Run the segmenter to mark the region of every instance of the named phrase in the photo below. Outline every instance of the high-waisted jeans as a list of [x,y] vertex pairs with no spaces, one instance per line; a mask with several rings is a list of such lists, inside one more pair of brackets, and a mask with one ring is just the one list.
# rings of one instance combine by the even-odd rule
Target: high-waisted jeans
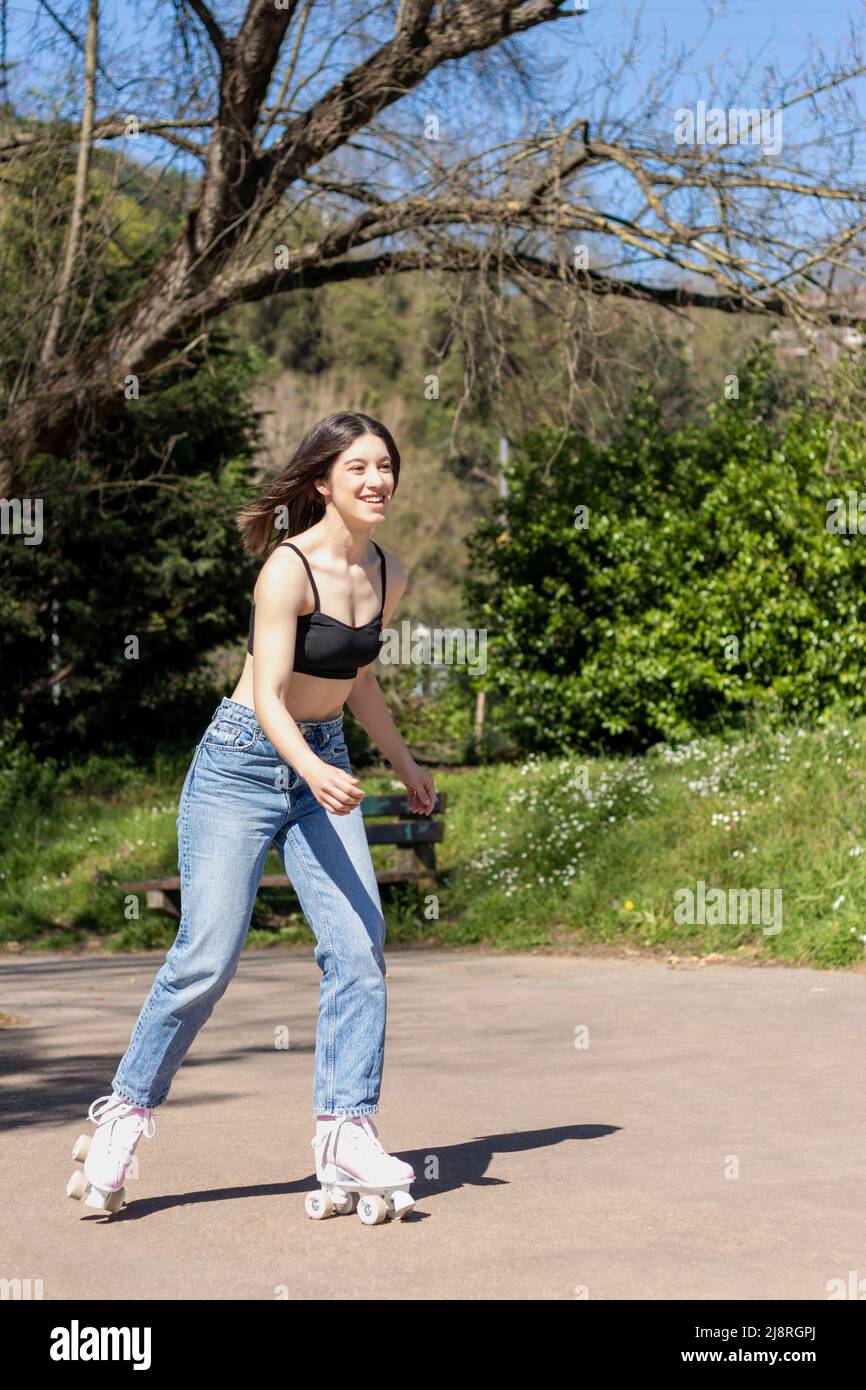
[[[113,1079],[113,1091],[137,1106],[155,1107],[165,1101],[173,1078],[193,1040],[226,989],[237,968],[266,856],[272,845],[278,850],[316,940],[314,955],[321,971],[313,1088],[313,1113],[352,1116],[378,1112],[386,1026],[385,926],[360,805],[341,817],[322,808],[295,769],[283,762],[249,708],[224,697],[195,752],[182,789],[177,820],[181,885],[181,915],[177,936],[155,978]],[[327,722],[298,722],[308,745],[322,760],[351,772],[341,716]]]

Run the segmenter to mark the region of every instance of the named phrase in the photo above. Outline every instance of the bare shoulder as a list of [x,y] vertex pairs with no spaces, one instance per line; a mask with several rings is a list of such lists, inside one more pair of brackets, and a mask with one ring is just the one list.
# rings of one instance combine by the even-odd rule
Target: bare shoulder
[[386,571],[388,586],[402,591],[406,584],[408,577],[408,571],[397,557],[391,554],[380,546],[381,551],[385,558],[386,566]]
[[264,606],[280,612],[298,612],[304,605],[307,598],[308,585],[306,569],[299,555],[287,545],[281,544],[272,551],[260,570],[255,586],[254,597],[257,606]]
[[394,613],[403,595],[408,577],[408,572],[397,557],[391,555],[383,549],[386,567],[385,582],[385,594],[383,608],[383,624],[387,625]]

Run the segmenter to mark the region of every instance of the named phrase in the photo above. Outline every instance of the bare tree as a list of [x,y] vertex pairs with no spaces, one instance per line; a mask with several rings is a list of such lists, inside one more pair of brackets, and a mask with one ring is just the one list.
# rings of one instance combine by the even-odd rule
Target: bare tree
[[[859,174],[860,117],[852,107],[853,79],[864,71],[857,31],[849,36],[845,57],[817,55],[809,73],[787,82],[769,68],[759,88],[749,72],[735,77],[725,106],[713,74],[695,80],[693,106],[675,113],[669,83],[690,55],[663,55],[632,110],[611,110],[636,71],[637,24],[613,66],[593,38],[594,14],[564,0],[411,0],[321,5],[320,0],[249,0],[237,31],[229,34],[205,0],[177,0],[175,35],[187,62],[176,112],[149,115],[138,127],[202,162],[202,173],[179,234],[131,299],[100,332],[63,335],[69,287],[66,264],[31,322],[47,347],[25,354],[0,434],[0,494],[13,490],[18,467],[36,450],[71,455],[122,401],[125,378],[147,379],[232,305],[322,285],[419,270],[452,280],[483,311],[491,343],[503,344],[514,288],[536,298],[563,323],[562,351],[568,362],[576,305],[607,299],[786,318],[811,327],[860,322],[850,287],[861,277],[865,188]],[[60,132],[22,123],[0,136],[0,170],[37,154],[47,141],[87,144],[123,137],[128,119],[117,113],[96,119],[86,111],[81,127],[63,123]],[[561,110],[538,92],[565,63],[576,95]],[[532,45],[531,32],[553,24],[563,41],[552,58]],[[706,126],[706,106],[722,117],[722,139]],[[783,119],[794,122],[798,140],[780,139]]]

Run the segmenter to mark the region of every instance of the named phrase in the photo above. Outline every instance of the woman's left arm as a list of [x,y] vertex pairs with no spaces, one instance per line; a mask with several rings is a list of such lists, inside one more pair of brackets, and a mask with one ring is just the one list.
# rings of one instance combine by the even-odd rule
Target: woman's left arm
[[[418,766],[396,727],[374,672],[374,663],[359,669],[347,701],[349,709],[390,763],[397,777],[406,787],[409,794],[409,810],[414,813],[430,814],[434,806],[436,794],[433,777]],[[408,577],[407,573],[395,558],[388,555],[386,601],[383,616],[383,629],[387,624],[396,608],[405,589]]]

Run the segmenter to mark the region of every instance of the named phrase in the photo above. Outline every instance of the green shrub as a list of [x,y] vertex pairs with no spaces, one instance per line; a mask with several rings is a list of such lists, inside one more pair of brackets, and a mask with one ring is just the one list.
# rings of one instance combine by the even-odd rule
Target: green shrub
[[40,544],[28,545],[11,535],[0,550],[0,698],[12,724],[0,724],[3,735],[17,722],[24,740],[38,755],[73,760],[94,752],[108,756],[147,755],[170,732],[181,749],[197,738],[223,690],[207,656],[222,644],[236,644],[238,672],[257,563],[243,552],[234,518],[248,495],[257,417],[244,396],[255,375],[252,355],[229,352],[215,330],[198,371],[175,367],[160,374],[154,388],[128,404],[111,426],[90,440],[87,456],[74,462],[41,455],[29,464],[25,495],[43,500],[44,534]]
[[55,791],[57,772],[56,764],[52,759],[40,760],[26,744],[16,740],[11,732],[7,736],[0,738],[0,816],[7,824],[18,805],[27,804],[38,812],[48,806]]
[[802,403],[774,422],[765,414],[769,353],[758,348],[741,371],[740,397],[710,407],[705,425],[664,430],[652,398],[642,392],[614,446],[601,447],[568,434],[563,440],[544,430],[527,436],[508,469],[508,497],[471,537],[472,570],[467,590],[477,624],[488,629],[488,684],[506,727],[524,749],[563,750],[576,746],[623,751],[740,723],[748,712],[814,718],[843,698],[855,714],[866,708],[863,687],[866,543],[861,535],[828,531],[828,503],[862,484],[863,426],[835,420],[813,400]]

